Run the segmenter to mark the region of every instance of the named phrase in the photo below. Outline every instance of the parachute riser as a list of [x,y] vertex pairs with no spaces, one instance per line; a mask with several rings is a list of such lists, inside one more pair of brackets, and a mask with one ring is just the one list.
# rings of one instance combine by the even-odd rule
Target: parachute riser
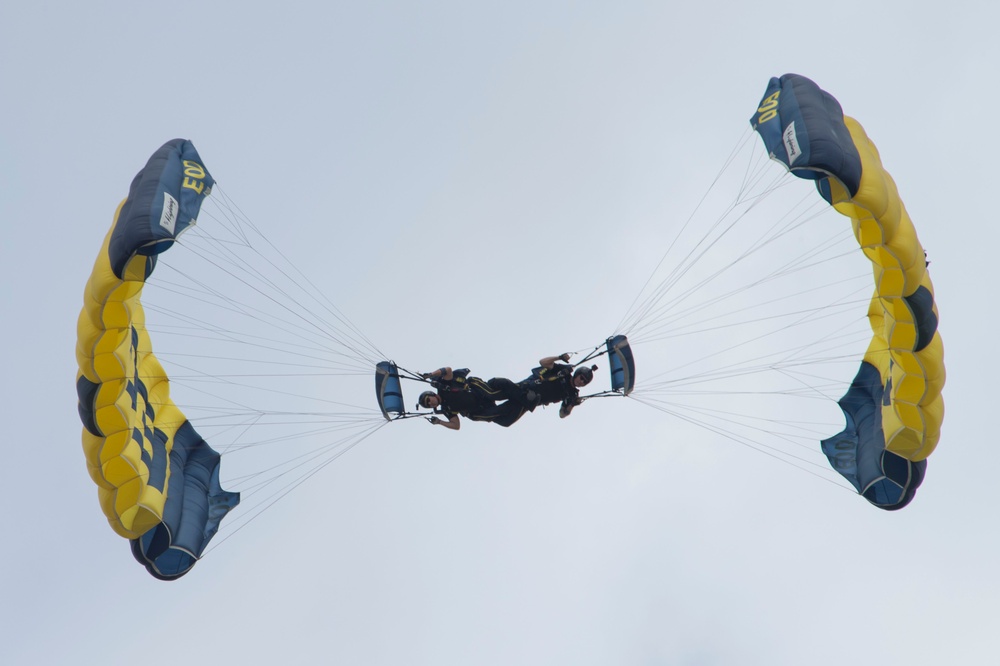
[[588,399],[592,398],[611,397],[627,397],[622,390],[608,390],[597,393],[584,396],[580,396],[581,402]]
[[587,362],[607,354],[608,352],[607,348],[602,345],[598,345],[581,360],[570,365],[575,368],[580,366]]
[[396,367],[399,372],[407,374],[401,374],[397,375],[402,379],[406,379],[426,383],[431,383],[431,380],[424,377],[419,374],[397,365]]
[[395,421],[416,418],[425,418],[428,416],[426,413],[418,412],[404,412],[390,419],[390,421]]

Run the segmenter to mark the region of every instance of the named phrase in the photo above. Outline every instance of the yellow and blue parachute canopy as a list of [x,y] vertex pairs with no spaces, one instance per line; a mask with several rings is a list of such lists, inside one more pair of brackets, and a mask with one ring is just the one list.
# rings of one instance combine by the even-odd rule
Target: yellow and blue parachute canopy
[[937,331],[938,315],[925,254],[891,176],[885,171],[878,152],[857,120],[844,115],[838,101],[805,76],[789,74],[771,79],[751,122],[772,157],[796,176],[814,181],[820,194],[850,220],[860,247],[871,262],[875,287],[868,314],[873,336],[851,387],[839,402],[846,420],[845,430],[821,443],[831,465],[874,505],[891,510],[907,505],[925,476],[926,460],[939,441],[944,408],[941,392],[945,378],[942,341]]
[[239,503],[239,494],[223,491],[219,479],[220,457],[199,435],[170,398],[168,378],[152,350],[140,296],[159,254],[171,247],[178,236],[195,223],[201,205],[214,183],[191,142],[177,138],[160,147],[133,180],[127,197],[118,207],[85,289],[84,305],[78,321],[78,407],[83,426],[83,446],[90,475],[97,485],[101,507],[115,532],[132,541],[133,554],[156,578],[175,579],[191,569],[217,530],[224,515]]

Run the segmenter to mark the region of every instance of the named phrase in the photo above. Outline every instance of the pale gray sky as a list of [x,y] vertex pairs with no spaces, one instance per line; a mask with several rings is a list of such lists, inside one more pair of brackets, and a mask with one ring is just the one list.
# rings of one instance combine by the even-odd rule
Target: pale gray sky
[[[111,663],[575,664],[693,664],[983,663],[1000,649],[993,478],[990,332],[995,329],[988,282],[997,238],[988,173],[996,153],[997,5],[988,1],[837,3],[504,2],[226,3],[62,2],[8,3],[0,10],[0,88],[2,335],[9,371],[0,393],[7,426],[0,498],[5,537],[0,562],[0,662],[14,664]],[[225,194],[390,358],[419,371],[446,364],[517,378],[539,357],[597,344],[613,331],[746,128],[770,76],[802,73],[835,95],[877,143],[931,258],[948,366],[944,434],[914,503],[899,513],[884,513],[781,452],[771,455],[630,399],[590,401],[561,422],[552,408],[532,414],[509,430],[469,422],[456,434],[416,420],[383,427],[270,505],[232,476],[287,461],[288,449],[263,446],[251,463],[224,456],[223,478],[249,498],[223,527],[218,546],[181,581],[166,584],[149,577],[106,523],[85,465],[75,404],[75,325],[87,276],[118,202],[149,155],[169,138],[191,138]],[[706,337],[636,347],[639,383],[727,342]],[[336,375],[301,382],[302,390],[375,409],[371,376]],[[164,256],[163,265],[198,266],[182,243]],[[198,404],[197,387],[177,381],[173,395],[180,404]],[[817,446],[797,455],[822,463]],[[204,214],[198,231],[215,233]],[[810,194],[802,182],[790,200]]]

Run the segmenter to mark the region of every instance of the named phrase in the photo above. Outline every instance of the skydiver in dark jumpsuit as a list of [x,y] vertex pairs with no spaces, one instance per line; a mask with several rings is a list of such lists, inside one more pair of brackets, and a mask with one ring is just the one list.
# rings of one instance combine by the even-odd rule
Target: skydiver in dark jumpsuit
[[525,410],[521,387],[505,378],[495,378],[488,381],[469,375],[469,369],[453,370],[449,367],[444,367],[429,373],[423,373],[423,378],[430,379],[437,392],[426,391],[420,395],[417,406],[432,409],[442,414],[445,418],[431,417],[430,422],[454,430],[460,429],[459,415],[475,421],[491,422],[507,428],[521,417]]
[[556,361],[569,362],[570,353],[565,353],[559,356],[543,357],[539,362],[539,367],[533,368],[531,376],[517,384],[522,389],[523,395],[536,396],[527,409],[532,412],[536,404],[544,405],[560,402],[560,419],[568,416],[574,407],[582,402],[579,396],[579,389],[590,383],[593,378],[593,371],[597,369],[596,365],[588,367],[582,366],[574,370],[574,366]]

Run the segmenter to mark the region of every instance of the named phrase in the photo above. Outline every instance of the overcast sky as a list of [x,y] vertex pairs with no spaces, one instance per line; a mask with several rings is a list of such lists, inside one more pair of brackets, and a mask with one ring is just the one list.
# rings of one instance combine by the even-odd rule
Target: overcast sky
[[[170,3],[41,1],[0,7],[0,188],[2,336],[8,378],[0,389],[6,433],[0,488],[0,661],[6,664],[114,663],[573,664],[984,664],[998,653],[1000,581],[995,506],[991,338],[996,323],[989,281],[997,235],[991,176],[996,149],[999,6],[990,1],[793,3],[551,2]],[[225,195],[388,357],[419,371],[446,364],[518,379],[540,356],[593,347],[613,332],[744,132],[770,77],[802,73],[835,95],[877,144],[930,255],[948,367],[944,432],[914,503],[898,513],[881,512],[799,459],[767,452],[631,399],[589,400],[564,421],[550,407],[507,429],[467,422],[457,434],[417,420],[388,424],[352,447],[333,435],[326,463],[273,502],[249,499],[225,522],[216,547],[183,580],[166,584],[150,577],[106,524],[82,454],[75,390],[75,327],[84,285],[118,202],[150,154],[170,138],[192,139]],[[639,382],[729,343],[707,335],[678,348],[666,339],[636,348]],[[320,375],[298,387],[316,395],[351,396],[359,411],[375,409],[371,376]],[[248,465],[275,466],[291,455],[279,446],[266,448]],[[158,267],[198,263],[192,250],[179,243]],[[223,482],[250,495],[233,473],[245,463],[223,456]],[[177,403],[197,405],[197,391],[178,381]],[[817,444],[800,456],[823,464]],[[214,232],[204,213],[197,231]],[[834,214],[821,224],[850,224]]]

